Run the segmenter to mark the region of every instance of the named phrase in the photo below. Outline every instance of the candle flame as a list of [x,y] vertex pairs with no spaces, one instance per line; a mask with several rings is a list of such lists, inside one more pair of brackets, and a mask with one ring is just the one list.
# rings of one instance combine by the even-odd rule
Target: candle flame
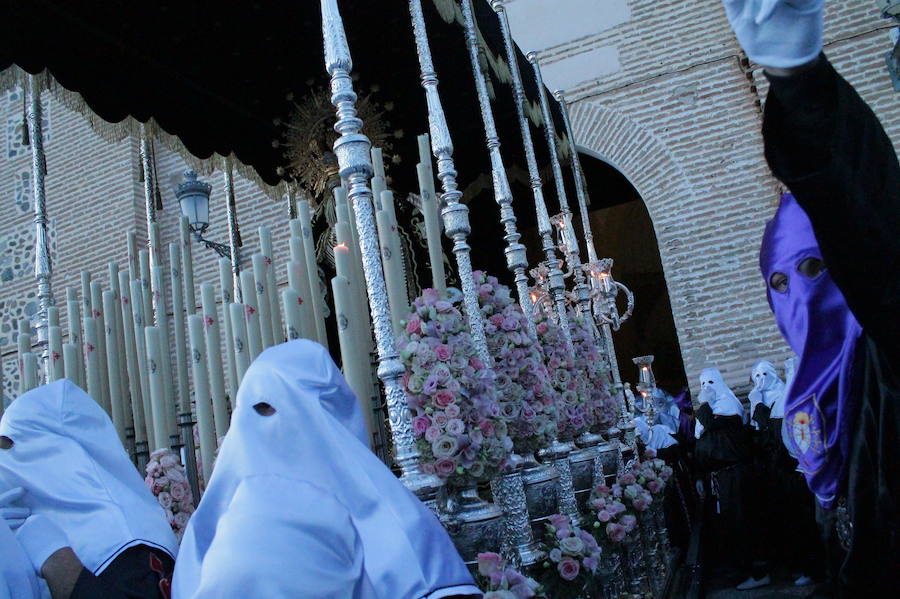
[[345,249],[345,250],[349,249],[347,244],[343,242],[336,245],[335,245],[333,249],[336,250],[340,248]]

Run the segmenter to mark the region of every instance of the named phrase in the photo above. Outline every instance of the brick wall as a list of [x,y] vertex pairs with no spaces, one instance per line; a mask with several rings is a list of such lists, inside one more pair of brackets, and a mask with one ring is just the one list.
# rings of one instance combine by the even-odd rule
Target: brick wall
[[[693,385],[700,369],[711,362],[720,365],[727,381],[737,387],[746,385],[750,364],[761,356],[778,362],[789,354],[773,323],[756,264],[761,233],[774,208],[780,189],[764,163],[759,129],[766,84],[758,68],[745,69],[719,0],[698,0],[694,2],[634,0],[627,3],[631,19],[610,29],[549,48],[542,55],[548,64],[599,47],[616,46],[621,70],[598,78],[587,77],[569,92],[577,138],[585,152],[611,163],[630,179],[646,202],[657,236],[687,374]],[[44,94],[47,130],[47,195],[54,249],[54,289],[58,305],[64,308],[65,286],[79,286],[79,270],[89,269],[106,285],[106,263],[116,259],[124,268],[127,230],[136,229],[143,243],[146,235],[137,139],[109,143],[93,132],[85,119]],[[0,97],[0,240],[0,349],[8,393],[15,385],[15,320],[34,311],[33,253],[27,242],[33,235],[30,196],[30,153],[16,141],[22,118],[22,92],[16,89]],[[830,0],[827,13],[826,53],[875,110],[894,141],[900,140],[900,106],[886,74],[882,58],[891,46],[888,23],[879,19],[874,1]],[[277,261],[283,265],[288,234],[285,204],[268,198],[251,182],[236,176],[238,216],[248,255],[258,247],[256,228],[263,223],[272,227]],[[164,245],[177,240],[178,209],[173,186],[187,166],[177,154],[158,146],[158,168],[165,208],[158,213]],[[201,177],[212,184],[210,238],[227,243],[222,173]],[[196,282],[217,281],[216,253],[194,244]],[[603,255],[603,239],[596,240],[598,251]]]

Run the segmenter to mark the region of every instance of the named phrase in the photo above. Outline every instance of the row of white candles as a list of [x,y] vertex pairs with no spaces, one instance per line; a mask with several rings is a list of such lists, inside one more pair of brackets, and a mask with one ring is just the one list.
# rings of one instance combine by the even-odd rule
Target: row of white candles
[[[65,377],[83,387],[109,414],[123,442],[133,425],[135,443],[147,442],[150,452],[177,443],[176,413],[191,412],[191,380],[204,478],[209,475],[218,441],[228,430],[228,396],[233,400],[245,371],[261,351],[286,339],[309,338],[328,346],[308,202],[298,203],[298,218],[290,222],[290,259],[286,267],[287,285],[279,293],[269,228],[259,228],[260,253],[252,256],[239,277],[243,303],[235,303],[229,260],[219,260],[219,284],[201,283],[198,312],[192,264],[190,231],[186,218],[181,219],[180,243],[168,244],[168,273],[158,257],[160,249],[138,251],[134,232],[128,234],[128,269],[122,272],[116,262],[109,265],[110,289],[106,290],[85,271],[81,277],[81,302],[75,289],[67,289],[69,340],[64,344],[58,309],[50,308],[49,321],[50,381]],[[380,394],[371,359],[374,348],[363,270],[352,207],[342,186],[334,189],[336,217],[335,276],[331,282],[344,374],[364,408],[371,434],[375,427],[372,416]],[[399,332],[410,306],[393,193],[387,189],[380,148],[371,150],[375,172],[372,183],[379,239],[394,329]],[[441,231],[428,139],[427,134],[419,137],[420,162],[418,172],[433,286],[445,288]],[[20,393],[39,385],[38,358],[31,351],[30,325],[27,320],[19,324]],[[154,223],[149,236],[158,243],[160,233]]]

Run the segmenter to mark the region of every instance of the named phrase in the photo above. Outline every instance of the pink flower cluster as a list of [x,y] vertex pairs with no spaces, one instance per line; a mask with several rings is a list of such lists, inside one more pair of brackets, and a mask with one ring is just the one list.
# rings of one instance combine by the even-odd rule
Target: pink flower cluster
[[193,499],[185,470],[174,453],[169,448],[162,448],[151,453],[146,469],[145,483],[151,491],[165,512],[166,518],[180,543],[190,517],[194,511]]
[[437,474],[452,484],[459,485],[490,480],[506,464],[512,444],[490,370],[479,358],[468,331],[467,323],[458,307],[462,295],[456,289],[449,289],[442,294],[433,289],[427,289],[415,301],[398,342],[400,357],[406,368],[403,384],[412,414],[412,427],[422,459],[420,466],[424,472]]
[[548,556],[544,564],[545,573],[541,583],[550,591],[548,595],[555,598],[575,597],[592,587],[595,574],[600,562],[601,548],[591,534],[573,525],[570,517],[556,513],[548,518],[547,533],[542,547]]
[[672,468],[667,465],[664,460],[655,457],[657,453],[652,449],[646,449],[644,455],[644,460],[640,463],[636,481],[642,486],[653,496],[661,496],[664,492],[668,481],[671,477],[673,473]]
[[599,485],[593,489],[589,502],[590,507],[594,512],[595,517],[594,528],[595,532],[601,540],[616,543],[620,543],[626,540],[629,534],[635,529],[637,522],[636,517],[632,514],[628,513],[628,509],[622,499],[622,489],[618,484],[611,488],[606,485]]
[[545,599],[546,597],[538,583],[533,579],[525,576],[513,568],[508,567],[499,554],[490,552],[477,554],[478,573],[483,580],[482,586],[486,587],[484,599]]
[[558,419],[557,423],[559,438],[564,441],[569,441],[588,429],[592,422],[592,413],[587,385],[583,376],[579,374],[574,356],[567,346],[561,328],[544,313],[536,310],[535,317],[536,330],[545,354],[547,370],[550,382],[558,399],[557,407]]
[[599,348],[588,323],[582,316],[570,310],[569,318],[573,343],[575,351],[575,367],[578,372],[583,373],[586,381],[589,400],[588,420],[591,426],[596,426],[603,431],[616,424],[618,411],[617,403],[611,391],[611,380],[606,361]]
[[489,350],[494,360],[495,383],[501,404],[501,414],[506,420],[516,453],[527,454],[546,446],[556,434],[556,394],[550,384],[542,348],[536,337],[529,330],[527,318],[517,303],[513,300],[509,288],[500,284],[497,278],[476,270],[473,275],[478,293],[479,304],[485,319],[485,331]]

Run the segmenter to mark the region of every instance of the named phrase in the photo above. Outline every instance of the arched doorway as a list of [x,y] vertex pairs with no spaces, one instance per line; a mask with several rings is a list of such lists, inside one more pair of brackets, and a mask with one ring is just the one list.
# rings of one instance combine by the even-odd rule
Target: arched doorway
[[633,315],[614,335],[614,342],[623,382],[636,382],[636,368],[631,361],[633,357],[651,354],[655,356],[654,367],[658,385],[675,395],[688,385],[655,231],[645,204],[635,188],[622,173],[607,163],[592,156],[580,153],[581,162],[591,203],[588,212],[598,257],[614,259],[613,276],[634,292],[636,301]]

